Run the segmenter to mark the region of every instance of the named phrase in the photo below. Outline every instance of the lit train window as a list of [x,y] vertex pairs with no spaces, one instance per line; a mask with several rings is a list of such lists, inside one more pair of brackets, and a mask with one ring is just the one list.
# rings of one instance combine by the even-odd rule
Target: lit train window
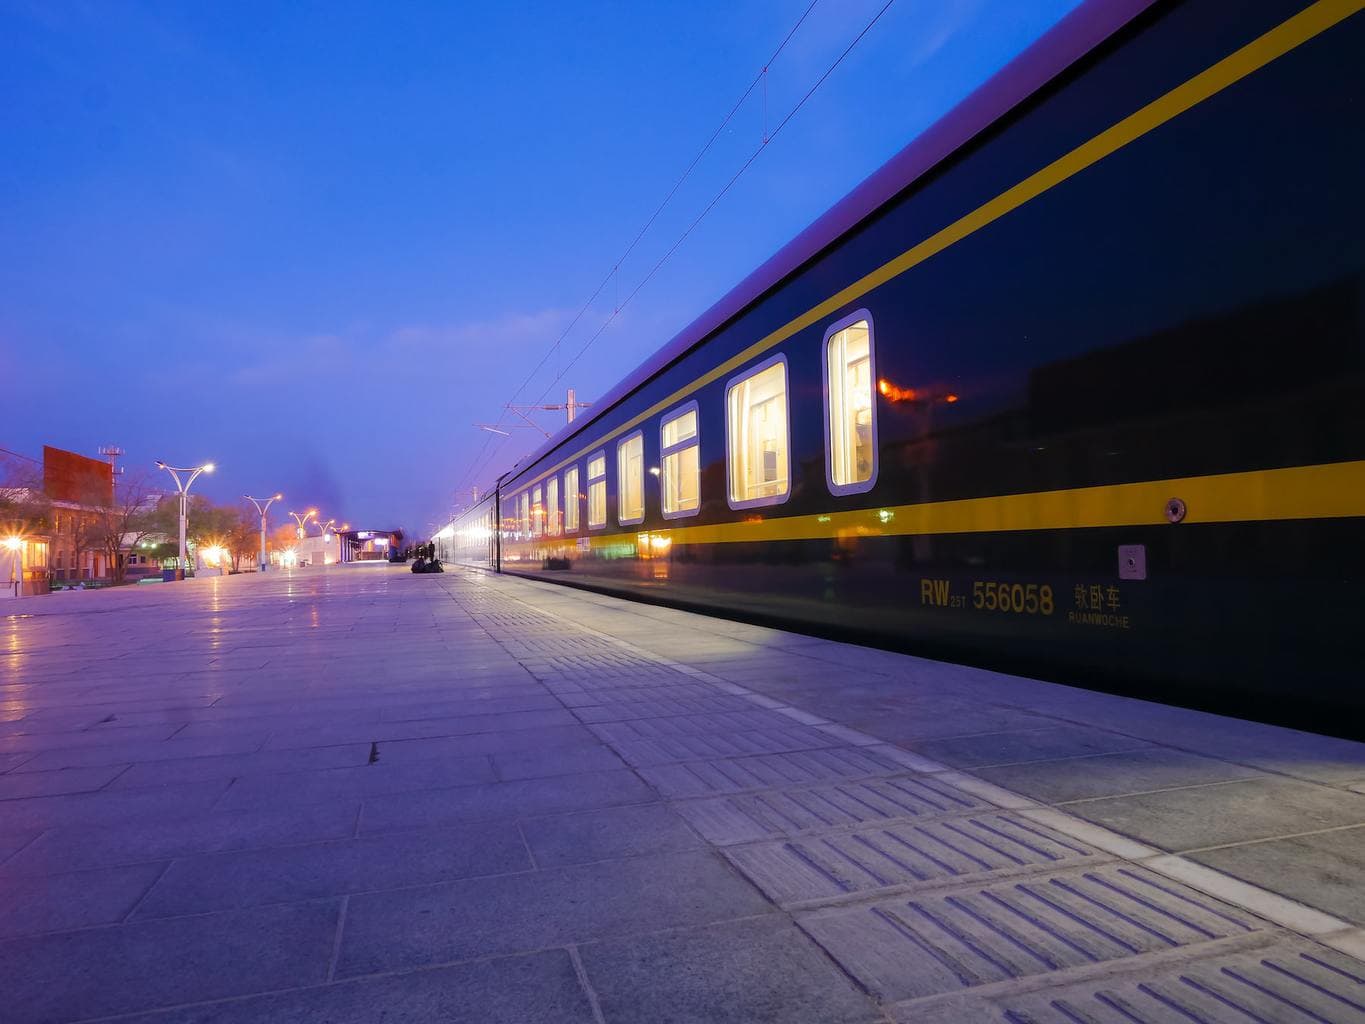
[[790,494],[790,465],[786,359],[778,356],[728,383],[726,392],[727,432],[728,499],[731,507],[736,509],[783,503]]
[[544,531],[545,518],[542,487],[536,486],[531,493],[531,534],[540,536]]
[[566,532],[577,532],[579,528],[580,505],[581,497],[579,489],[579,468],[575,466],[566,470],[564,476],[564,523]]
[[547,526],[547,534],[556,535],[560,533],[559,479],[553,476],[546,482]]
[[661,483],[662,511],[665,518],[678,518],[694,515],[699,511],[699,452],[698,407],[695,401],[665,417],[661,423]]
[[622,525],[640,524],[644,518],[644,471],[643,436],[639,430],[617,444],[618,510],[618,522]]
[[518,533],[524,534],[529,532],[530,524],[530,515],[529,492],[523,492],[520,496],[520,510],[517,527]]
[[587,465],[588,495],[588,529],[596,529],[604,527],[606,523],[606,459],[604,451],[589,457]]
[[827,481],[833,494],[863,493],[872,487],[877,477],[876,406],[873,383],[876,379],[870,314],[864,309],[832,326],[826,334],[824,376],[826,409]]

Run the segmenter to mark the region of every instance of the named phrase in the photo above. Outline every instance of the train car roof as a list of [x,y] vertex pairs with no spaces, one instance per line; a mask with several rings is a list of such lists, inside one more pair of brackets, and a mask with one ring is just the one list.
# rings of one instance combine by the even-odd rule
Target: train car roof
[[592,411],[564,427],[497,479],[504,480],[585,430],[651,378],[673,364],[881,208],[1143,12],[1157,0],[1085,0],[939,119],[608,391],[593,403]]

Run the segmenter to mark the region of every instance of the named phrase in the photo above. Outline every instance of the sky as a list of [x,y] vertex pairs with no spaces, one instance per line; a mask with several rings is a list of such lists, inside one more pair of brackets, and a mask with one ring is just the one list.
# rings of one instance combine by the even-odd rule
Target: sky
[[[476,424],[514,422],[504,408],[546,353],[552,353],[515,401],[561,403],[567,386],[587,401],[604,392],[1066,13],[1076,0],[896,0],[769,143],[770,134],[885,5],[886,0],[816,0],[747,0],[630,3],[178,2],[0,0],[0,447],[38,457],[44,443],[92,455],[100,445],[121,445],[128,472],[214,460],[219,469],[194,487],[220,503],[281,491],[286,509],[313,506],[356,525],[429,535],[455,506],[544,439],[530,428],[489,435]],[[768,71],[624,261],[621,255],[799,20]],[[752,154],[760,155],[643,287],[635,288]],[[537,421],[554,431],[564,413],[541,412]]]

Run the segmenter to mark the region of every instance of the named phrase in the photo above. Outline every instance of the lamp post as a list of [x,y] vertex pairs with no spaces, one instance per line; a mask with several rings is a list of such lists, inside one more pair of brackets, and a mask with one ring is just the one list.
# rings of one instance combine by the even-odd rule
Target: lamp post
[[5,539],[4,546],[11,552],[11,584],[14,590],[13,597],[18,598],[23,596],[23,539],[17,536],[12,536]]
[[256,507],[260,517],[260,555],[259,568],[262,573],[267,572],[268,564],[266,546],[267,512],[273,502],[282,499],[282,494],[277,494],[268,498],[258,498],[248,495],[243,496]]
[[[155,465],[171,474],[176,484],[179,497],[179,533],[178,578],[184,579],[187,556],[186,540],[187,530],[187,501],[189,490],[197,476],[204,472],[214,472],[215,466],[210,462],[197,467],[173,467],[158,459]],[[181,473],[191,474],[182,482]]]
[[302,541],[305,536],[304,523],[311,518],[316,517],[317,513],[317,509],[310,509],[305,512],[289,512],[288,514],[296,520],[297,526],[297,538]]

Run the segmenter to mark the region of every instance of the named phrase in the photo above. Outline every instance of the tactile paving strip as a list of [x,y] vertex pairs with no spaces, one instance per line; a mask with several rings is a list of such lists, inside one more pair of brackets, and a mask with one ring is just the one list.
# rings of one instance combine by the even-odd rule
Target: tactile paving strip
[[1006,813],[993,813],[824,834],[795,839],[728,848],[724,854],[774,901],[784,905],[831,899],[893,887],[939,885],[954,878],[1053,867],[1095,857],[1094,850],[1051,830]]
[[543,664],[527,662],[523,665],[536,676],[547,681],[558,679],[574,683],[585,689],[668,684],[689,681],[691,677],[670,667],[643,659],[613,654],[592,655],[558,655],[547,658]]
[[796,836],[809,832],[851,826],[953,815],[988,808],[987,803],[936,778],[901,777],[679,802],[673,807],[712,843],[723,845]]
[[834,748],[738,758],[728,760],[696,761],[639,769],[639,773],[666,798],[705,796],[816,783],[841,779],[906,774],[906,767],[890,758],[859,748]]
[[1134,865],[1111,863],[1004,882],[995,881],[803,915],[798,922],[861,982],[887,1000],[900,1001],[1156,953],[1261,931],[1265,926],[1256,919],[1221,902]]
[[998,1022],[1002,1024],[1282,1024],[1362,1024],[1365,1020],[1365,965],[1329,949],[1291,940],[1255,950],[1210,956],[1168,967],[1055,986],[1033,991],[957,1000],[902,1004],[895,1009],[896,1020],[909,1024],[962,1024],[966,1022]]
[[633,766],[651,766],[686,761],[780,753],[840,746],[840,742],[826,733],[807,727],[793,725],[789,727],[714,734],[710,736],[695,736],[615,742],[611,745],[621,757]]
[[[727,697],[705,684],[688,681],[682,681],[659,686],[641,687],[618,686],[606,689],[584,689],[572,683],[549,680],[544,685],[570,708],[619,705],[626,714],[636,709],[630,706],[640,702],[662,700],[717,700]],[[728,698],[738,700],[743,698]]]
[[689,684],[682,688],[685,694],[699,694],[695,696],[684,695],[665,697],[657,696],[658,690],[597,691],[575,695],[572,701],[568,695],[560,695],[562,699],[573,708],[575,714],[585,723],[603,723],[633,720],[658,719],[670,716],[688,716],[711,713],[741,711],[753,705],[743,697],[712,693],[704,684]]
[[785,729],[797,724],[790,718],[768,710],[755,710],[753,704],[741,698],[730,698],[740,702],[741,711],[676,716],[653,720],[624,721],[594,727],[593,731],[607,742],[620,743],[642,740],[656,740],[689,737],[709,737],[719,734],[751,731],[765,729]]
[[607,638],[588,634],[565,633],[551,637],[543,637],[516,635],[502,637],[500,642],[514,656],[527,653],[536,654],[562,655],[569,651],[574,651],[595,653],[615,650],[617,646]]

